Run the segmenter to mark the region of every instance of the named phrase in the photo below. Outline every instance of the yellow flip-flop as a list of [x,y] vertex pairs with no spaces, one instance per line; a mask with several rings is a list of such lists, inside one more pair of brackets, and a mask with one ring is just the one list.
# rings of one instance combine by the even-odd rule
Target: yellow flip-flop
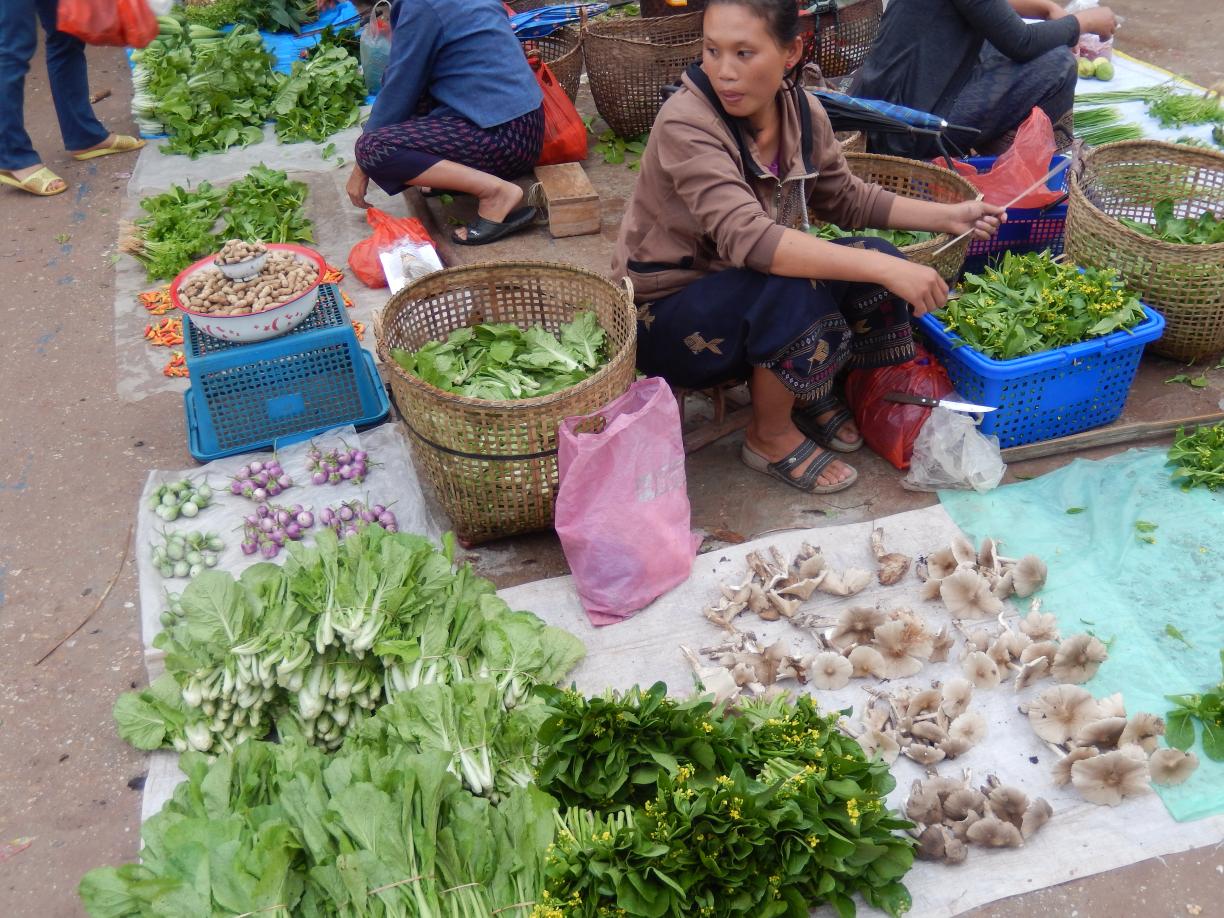
[[[0,172],[0,184],[11,186],[38,196],[52,196],[65,192],[68,187],[65,181],[45,166],[23,180],[19,180],[9,172]],[[63,186],[55,190],[47,190],[54,181],[59,181]]]
[[145,146],[145,141],[131,136],[115,134],[105,146],[84,152],[71,154],[75,160],[84,161],[112,154],[132,152]]

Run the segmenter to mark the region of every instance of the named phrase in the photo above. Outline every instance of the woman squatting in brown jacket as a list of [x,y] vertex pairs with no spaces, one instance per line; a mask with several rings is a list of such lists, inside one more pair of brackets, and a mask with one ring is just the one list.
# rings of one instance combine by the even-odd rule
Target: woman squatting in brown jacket
[[848,228],[877,227],[989,236],[997,231],[1003,209],[979,202],[939,204],[900,197],[851,175],[823,108],[793,80],[802,50],[795,0],[707,0],[702,61],[690,67],[679,90],[661,108],[642,159],[641,174],[622,223],[613,269],[634,282],[639,324],[638,362],[640,370],[686,388],[704,388],[739,379],[748,379],[754,409],[741,456],[747,465],[809,493],[828,493],[850,487],[858,473],[834,455],[858,449],[863,442],[834,386],[843,370],[904,362],[913,356],[908,304],[917,316],[943,306],[948,287],[935,270],[906,261],[893,246],[875,237],[824,241],[801,230],[807,206],[817,218]]

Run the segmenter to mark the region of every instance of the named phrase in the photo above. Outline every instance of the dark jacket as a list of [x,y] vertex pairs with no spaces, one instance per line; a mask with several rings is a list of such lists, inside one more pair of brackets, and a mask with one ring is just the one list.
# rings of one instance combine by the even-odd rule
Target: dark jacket
[[538,109],[543,96],[522,48],[511,27],[502,0],[394,0],[391,14],[393,33],[390,55],[382,86],[365,127],[369,130],[406,121],[413,117],[426,94],[437,104],[430,114],[458,113],[483,129],[499,125]]
[[[1007,57],[1023,64],[1056,47],[1074,45],[1080,36],[1078,20],[1073,17],[1027,24],[1005,0],[890,0],[867,58],[854,81],[852,92],[858,97],[880,99],[942,116],[947,114],[970,76],[986,41]],[[907,156],[914,140],[905,135],[871,134],[870,138],[873,151]]]
[[623,217],[612,266],[614,278],[630,277],[639,303],[656,301],[711,273],[741,266],[767,274],[786,228],[801,224],[807,204],[819,218],[846,228],[884,225],[895,196],[879,186],[867,184],[852,175],[822,107],[811,95],[789,86],[781,91],[783,111],[778,153],[778,177],[764,167],[755,145],[740,121],[726,114],[699,65],[692,65],[682,79],[682,88],[661,107],[642,158],[641,173]]

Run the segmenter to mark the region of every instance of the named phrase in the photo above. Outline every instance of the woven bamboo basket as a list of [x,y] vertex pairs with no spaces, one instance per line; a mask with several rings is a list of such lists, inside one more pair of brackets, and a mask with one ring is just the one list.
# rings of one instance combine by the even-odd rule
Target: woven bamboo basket
[[837,132],[835,135],[841,146],[843,153],[866,153],[866,135],[860,131],[852,131],[848,132]]
[[[847,152],[845,157],[852,173],[863,181],[879,185],[901,196],[940,203],[958,203],[975,199],[978,192],[967,180],[949,170],[921,161],[874,154]],[[968,237],[936,255],[936,251],[952,238],[947,234],[940,234],[930,240],[902,247],[900,251],[911,261],[933,267],[952,285],[958,280],[969,243]],[[813,214],[808,214],[813,223],[818,223]]]
[[1065,252],[1077,265],[1116,268],[1126,286],[1165,317],[1164,336],[1151,346],[1154,352],[1177,360],[1192,361],[1224,351],[1224,242],[1209,245],[1175,244],[1147,236],[1123,226],[1117,219],[1124,216],[1143,222],[1151,222],[1153,206],[1165,198],[1175,200],[1177,215],[1195,217],[1208,210],[1224,216],[1224,153],[1156,141],[1121,141],[1086,150],[1081,174],[1071,176],[1065,234]]
[[580,30],[570,27],[561,27],[548,36],[526,40],[521,43],[527,52],[538,51],[572,102],[576,101],[583,69],[582,34]]
[[[377,336],[377,353],[389,373],[394,401],[409,432],[416,464],[432,484],[459,537],[466,545],[552,526],[557,484],[557,428],[565,417],[590,413],[624,393],[635,378],[636,313],[631,296],[600,275],[568,265],[520,261],[463,266],[444,270],[419,279],[394,295],[385,307]],[[445,339],[453,330],[485,322],[510,322],[525,328],[538,324],[553,332],[581,309],[593,309],[606,335],[607,363],[587,380],[560,392],[536,398],[511,401],[479,400],[440,390],[401,369],[391,356],[393,349],[417,350],[428,341]]]
[[701,57],[703,12],[658,18],[598,20],[588,26],[582,44],[590,88],[599,114],[617,135],[627,138],[641,135],[650,129],[662,104],[662,90],[677,81],[687,66]]
[[[803,63],[815,61],[826,78],[835,78],[852,73],[862,65],[878,30],[883,13],[883,0],[859,0],[848,5],[835,7],[827,12],[801,13],[800,18],[800,33],[804,41]],[[803,8],[810,5],[802,0],[799,5]]]

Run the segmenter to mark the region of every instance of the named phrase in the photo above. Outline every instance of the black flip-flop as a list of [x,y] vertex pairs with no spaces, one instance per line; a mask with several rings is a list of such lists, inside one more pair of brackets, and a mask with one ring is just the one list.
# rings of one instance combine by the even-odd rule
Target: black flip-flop
[[467,234],[464,239],[452,232],[452,241],[459,245],[482,245],[490,243],[527,228],[534,223],[537,213],[536,207],[520,207],[510,213],[503,222],[495,222],[479,216],[473,221],[466,225]]

